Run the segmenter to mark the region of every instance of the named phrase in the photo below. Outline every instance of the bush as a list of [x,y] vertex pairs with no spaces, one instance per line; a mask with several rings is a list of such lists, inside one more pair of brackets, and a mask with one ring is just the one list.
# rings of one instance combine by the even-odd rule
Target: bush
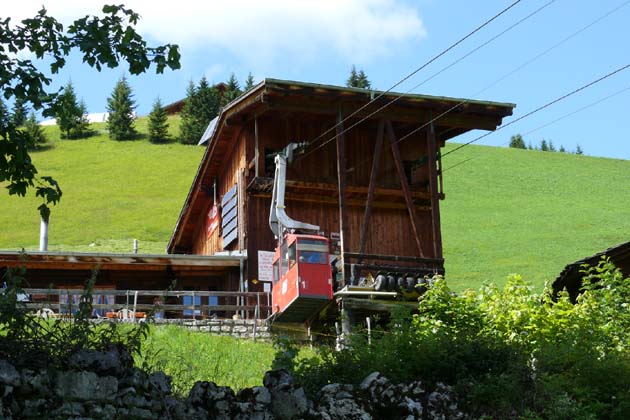
[[379,371],[394,381],[420,379],[431,384],[441,381],[454,385],[464,409],[473,417],[562,419],[627,418],[630,413],[630,293],[630,282],[608,261],[603,261],[596,268],[585,268],[584,290],[576,305],[571,304],[566,293],[554,302],[548,287],[540,294],[518,276],[512,276],[503,290],[491,285],[457,295],[450,290],[443,279],[437,277],[433,285],[420,301],[417,315],[395,314],[387,329],[374,333],[371,346],[367,344],[365,335],[358,332],[352,336],[346,349],[337,352],[325,347],[318,356],[294,363],[295,374],[311,393],[329,382],[359,383],[370,372]]
[[142,342],[148,332],[148,323],[141,323],[122,327],[113,322],[103,323],[97,325],[91,322],[92,310],[92,291],[98,271],[93,271],[92,276],[86,280],[84,292],[80,298],[79,309],[71,322],[58,319],[51,320],[29,315],[24,302],[18,297],[24,293],[21,286],[26,283],[24,268],[7,268],[2,280],[5,286],[0,294],[0,354],[18,366],[29,366],[33,368],[50,366],[63,367],[70,355],[81,349],[106,350],[114,346],[123,346],[132,353],[136,354],[140,352]]

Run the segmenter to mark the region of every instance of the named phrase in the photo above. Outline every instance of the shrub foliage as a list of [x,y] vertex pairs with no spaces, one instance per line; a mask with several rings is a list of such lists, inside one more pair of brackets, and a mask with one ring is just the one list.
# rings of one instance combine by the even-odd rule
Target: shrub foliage
[[24,295],[22,285],[26,284],[24,268],[8,268],[1,279],[5,287],[0,295],[0,356],[11,361],[17,366],[29,366],[35,369],[50,366],[63,367],[71,354],[81,349],[106,350],[114,346],[123,346],[133,353],[139,353],[142,342],[148,333],[148,323],[141,323],[123,327],[114,322],[95,324],[91,321],[92,313],[92,292],[98,270],[94,270],[90,278],[86,280],[84,291],[80,299],[78,311],[74,314],[71,321],[59,319],[45,319],[35,316],[27,310],[25,304],[20,297]]
[[512,276],[503,290],[489,284],[478,290],[455,295],[440,277],[419,301],[418,314],[412,315],[402,312],[393,315],[388,328],[373,334],[371,345],[360,331],[352,336],[346,349],[336,352],[325,348],[315,357],[285,365],[293,368],[295,375],[311,392],[328,383],[336,382],[359,383],[368,373],[377,370],[396,381],[421,379],[429,383],[446,382],[455,386],[463,406],[471,416],[493,418],[564,419],[629,418],[630,405],[630,282],[609,261],[603,261],[598,267],[585,269],[584,290],[574,306],[565,293],[554,301],[548,288],[540,294],[518,276]]

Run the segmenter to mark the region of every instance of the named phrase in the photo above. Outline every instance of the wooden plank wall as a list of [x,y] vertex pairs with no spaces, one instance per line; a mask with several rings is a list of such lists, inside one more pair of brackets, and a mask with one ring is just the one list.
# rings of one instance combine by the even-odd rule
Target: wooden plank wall
[[[334,126],[335,118],[309,115],[266,115],[245,122],[235,138],[233,149],[218,179],[218,201],[236,183],[241,171],[247,185],[255,178],[255,132],[258,132],[258,172],[261,177],[273,177],[273,167],[266,169],[264,154],[282,150],[288,143],[313,140],[327,129]],[[407,211],[405,207],[398,209],[373,208],[365,249],[366,253],[412,256],[417,256],[417,249]],[[244,217],[244,237],[235,242],[232,248],[245,247],[248,253],[248,279],[257,278],[257,250],[274,250],[275,241],[268,225],[270,198],[245,195],[246,199],[239,205]],[[368,186],[377,133],[378,121],[373,120],[354,128],[346,134],[347,152],[347,181],[349,186]],[[334,131],[319,141],[331,141],[308,157],[289,166],[287,176],[289,180],[336,184],[337,177]],[[298,202],[287,196],[287,212],[294,219],[320,225],[321,229],[329,238],[331,232],[339,232],[338,207],[332,204]],[[223,250],[218,228],[210,238],[206,238],[207,213],[213,203],[211,197],[199,222],[192,253],[211,255]],[[379,168],[377,188],[400,189],[400,182],[395,167],[389,142],[384,140]],[[398,144],[403,160],[427,160],[427,137],[425,131],[421,131]],[[357,252],[359,248],[359,235],[365,211],[365,206],[349,206],[348,211],[348,237],[346,241],[346,251]],[[425,207],[416,207],[420,227],[422,247],[427,258],[442,257],[434,252],[431,212]],[[426,162],[413,172],[411,178],[411,191],[429,192],[429,166]],[[395,136],[399,139],[418,125],[401,126],[394,123]],[[404,205],[404,198],[400,196],[400,203]]]
[[[248,138],[252,138],[247,130],[240,130],[235,139],[233,149],[229,159],[225,163],[225,168],[217,179],[217,200],[220,204],[222,198],[238,181],[239,171],[247,167],[246,150]],[[209,197],[208,203],[200,218],[196,223],[197,229],[193,243],[193,254],[208,255],[213,255],[219,252],[223,251],[223,246],[220,229],[216,229],[209,239],[207,235],[208,220],[207,215],[213,204],[212,196]],[[241,240],[234,242],[229,249],[237,249]],[[207,180],[208,184],[212,184],[215,180]],[[245,203],[238,203],[241,206]]]

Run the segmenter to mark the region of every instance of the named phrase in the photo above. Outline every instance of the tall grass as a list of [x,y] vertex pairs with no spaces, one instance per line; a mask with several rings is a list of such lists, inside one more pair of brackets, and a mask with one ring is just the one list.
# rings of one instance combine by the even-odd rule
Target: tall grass
[[273,345],[266,342],[236,339],[228,336],[217,336],[201,332],[193,332],[181,327],[169,325],[152,327],[142,349],[142,356],[137,356],[136,362],[139,366],[144,365],[152,370],[162,370],[173,378],[173,387],[175,392],[185,396],[196,381],[212,381],[221,386],[229,386],[234,390],[261,385],[264,373],[271,368],[275,353]]

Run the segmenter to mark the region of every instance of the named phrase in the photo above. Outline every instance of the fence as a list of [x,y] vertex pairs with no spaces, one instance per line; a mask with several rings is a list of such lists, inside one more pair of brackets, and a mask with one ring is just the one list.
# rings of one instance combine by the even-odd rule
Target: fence
[[[100,317],[114,317],[126,319],[142,318],[139,314],[153,313],[155,317],[205,319],[209,317],[228,318],[237,315],[244,319],[256,319],[266,318],[271,315],[271,295],[267,292],[186,291],[134,290],[93,289],[92,294],[94,315]],[[23,300],[27,309],[43,311],[55,316],[71,315],[79,309],[80,296],[85,292],[81,289],[39,289],[29,288],[24,290]]]

